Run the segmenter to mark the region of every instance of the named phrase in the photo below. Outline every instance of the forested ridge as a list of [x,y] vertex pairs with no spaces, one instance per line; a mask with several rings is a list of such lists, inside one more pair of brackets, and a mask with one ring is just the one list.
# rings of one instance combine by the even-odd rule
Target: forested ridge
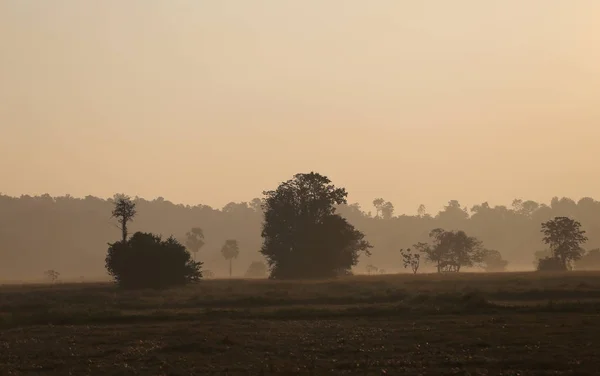
[[[591,198],[584,198],[577,201],[567,198],[555,198],[547,204],[530,201],[516,200],[509,206],[490,206],[486,203],[464,209],[458,201],[450,201],[441,212],[428,214],[425,207],[415,208],[415,214],[394,214],[392,203],[375,199],[373,208],[362,208],[356,204],[339,206],[338,212],[366,235],[366,239],[373,245],[371,258],[362,257],[355,271],[364,272],[366,265],[374,265],[389,272],[410,272],[402,268],[402,258],[398,250],[428,239],[431,229],[463,230],[483,241],[486,248],[498,250],[509,263],[508,270],[533,270],[534,252],[545,249],[540,231],[540,223],[558,216],[566,216],[580,221],[589,239],[585,246],[588,250],[600,247],[600,203]],[[113,199],[103,199],[91,196],[76,198],[70,196],[52,197],[48,195],[12,197],[0,194],[0,281],[42,279],[44,271],[51,269],[59,271],[62,279],[89,279],[108,278],[104,267],[108,241],[120,239],[120,231],[111,213],[114,203]],[[217,277],[228,276],[229,264],[220,253],[221,245],[228,239],[237,239],[240,251],[233,267],[233,276],[242,276],[253,261],[262,261],[263,257],[258,251],[261,246],[262,213],[259,198],[247,203],[231,203],[218,210],[205,205],[194,206],[175,204],[162,198],[151,200],[135,198],[138,214],[129,227],[132,232],[142,230],[183,239],[192,226],[203,229],[206,243],[196,257]]]

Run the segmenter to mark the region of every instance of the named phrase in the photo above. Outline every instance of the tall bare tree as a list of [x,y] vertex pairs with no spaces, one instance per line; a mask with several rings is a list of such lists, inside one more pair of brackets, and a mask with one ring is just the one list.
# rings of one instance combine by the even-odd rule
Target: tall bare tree
[[129,196],[123,194],[119,194],[114,196],[114,208],[112,212],[112,217],[117,219],[119,223],[119,227],[122,233],[122,240],[124,243],[127,239],[128,233],[128,223],[132,221],[136,214],[136,205]]

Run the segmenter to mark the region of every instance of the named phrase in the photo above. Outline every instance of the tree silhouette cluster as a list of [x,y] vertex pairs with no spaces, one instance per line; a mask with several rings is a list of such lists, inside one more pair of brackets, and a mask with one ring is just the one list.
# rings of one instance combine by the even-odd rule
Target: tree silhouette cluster
[[[584,245],[587,250],[600,249],[600,202],[590,198],[583,198],[577,201],[567,198],[554,198],[547,204],[526,200],[516,200],[509,206],[494,206],[484,203],[467,208],[453,199],[439,213],[430,213],[424,205],[416,205],[414,215],[393,213],[390,217],[379,212],[377,216],[355,204],[335,204],[336,213],[360,230],[372,246],[373,255],[366,261],[362,257],[352,269],[363,271],[368,263],[385,267],[388,272],[405,271],[397,249],[421,242],[430,242],[429,234],[432,229],[460,230],[482,241],[486,248],[497,250],[509,265],[509,269],[535,269],[539,253],[549,257],[551,252],[540,233],[540,224],[558,217],[567,217],[580,222],[588,240]],[[122,232],[109,217],[115,203],[115,198],[104,199],[91,196],[76,198],[69,195],[56,197],[50,195],[13,197],[0,194],[0,280],[39,279],[50,265],[61,273],[61,280],[79,279],[83,274],[88,281],[105,275],[104,262],[107,240],[122,236]],[[152,200],[133,198],[138,212],[134,222],[128,222],[128,231],[142,230],[156,234],[172,234],[197,257],[197,253],[186,242],[186,234],[191,228],[198,227],[207,235],[201,248],[203,269],[209,269],[216,277],[229,275],[229,262],[223,258],[220,249],[227,239],[237,239],[244,249],[235,260],[236,270],[244,272],[251,263],[263,258],[259,251],[262,245],[263,199],[256,198],[248,202],[229,203],[219,210],[203,205],[192,206],[173,203],[160,197]],[[574,269],[600,268],[600,264],[595,264],[593,253],[589,251],[582,258],[571,262]],[[419,272],[435,271],[431,264],[422,262]]]
[[[121,227],[122,237],[120,241],[110,244],[105,262],[108,273],[113,277],[120,287],[127,288],[162,288],[181,285],[200,280],[202,276],[201,267],[203,263],[192,260],[189,251],[172,236],[163,241],[161,236],[150,233],[136,232],[131,239],[127,239],[127,223],[132,221],[136,213],[136,204],[128,197],[124,195],[118,195],[115,201],[115,208],[112,215],[117,218]],[[200,241],[197,237],[201,232],[193,229],[192,233],[196,235],[196,242],[191,244],[199,249]]]
[[431,244],[422,242],[415,244],[414,248],[425,255],[426,261],[434,264],[438,272],[459,272],[462,267],[471,267],[483,261],[484,251],[482,247],[482,242],[475,237],[469,236],[463,231],[447,231],[439,228],[430,231]]

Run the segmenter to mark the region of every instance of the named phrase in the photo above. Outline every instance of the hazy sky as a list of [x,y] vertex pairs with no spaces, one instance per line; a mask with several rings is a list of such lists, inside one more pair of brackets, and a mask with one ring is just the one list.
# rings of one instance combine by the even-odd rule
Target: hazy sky
[[553,196],[600,196],[600,0],[410,0],[211,0],[168,1],[148,0],[0,0],[0,191],[9,194],[95,195],[107,197],[119,191],[152,199],[160,195],[171,201],[220,207],[230,201],[247,201],[298,172],[319,171],[350,191],[349,200],[368,206],[375,196],[392,201],[400,212],[414,213],[421,202],[434,211],[453,198],[468,206],[477,203],[508,204],[516,197],[547,201]]

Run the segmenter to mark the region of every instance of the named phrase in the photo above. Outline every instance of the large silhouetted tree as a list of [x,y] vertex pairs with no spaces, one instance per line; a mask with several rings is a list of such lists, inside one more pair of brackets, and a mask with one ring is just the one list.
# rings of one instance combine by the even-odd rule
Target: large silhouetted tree
[[336,188],[326,176],[312,172],[310,173],[296,174],[294,178],[283,183],[275,190],[266,192],[264,219],[262,234],[263,242],[261,252],[266,258],[271,270],[271,278],[278,279],[307,278],[326,278],[349,272],[351,267],[357,264],[360,252],[370,255],[369,249],[371,245],[364,239],[364,235],[343,218],[335,213],[335,205],[346,204],[346,191],[342,188]]
[[204,239],[204,234],[202,229],[197,227],[193,227],[190,231],[186,233],[186,237],[185,244],[188,249],[193,253],[194,261],[196,260],[196,255],[199,251],[205,244]]
[[221,252],[224,258],[229,261],[229,276],[232,277],[232,264],[233,260],[239,256],[239,246],[237,240],[232,239],[228,239],[222,247]]
[[581,230],[581,225],[579,222],[567,217],[556,217],[549,221],[542,223],[542,233],[544,234],[543,241],[550,247],[553,257],[559,259],[565,270],[571,268],[571,262],[579,260],[585,252],[582,246],[588,239],[585,235],[585,231]]
[[132,201],[130,197],[123,194],[115,195],[114,202],[114,208],[112,212],[112,217],[117,219],[119,223],[122,234],[122,241],[126,241],[128,233],[128,222],[132,221],[136,214],[136,204]]

